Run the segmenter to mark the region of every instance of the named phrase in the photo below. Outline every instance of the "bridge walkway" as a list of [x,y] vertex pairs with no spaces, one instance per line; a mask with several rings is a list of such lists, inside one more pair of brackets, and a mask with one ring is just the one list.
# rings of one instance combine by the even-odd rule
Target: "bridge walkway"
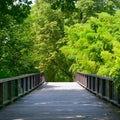
[[0,120],[120,120],[120,109],[103,100],[100,99],[91,93],[86,90],[78,84],[75,82],[49,82],[44,84],[40,87],[34,91],[11,104],[4,108],[0,110]]

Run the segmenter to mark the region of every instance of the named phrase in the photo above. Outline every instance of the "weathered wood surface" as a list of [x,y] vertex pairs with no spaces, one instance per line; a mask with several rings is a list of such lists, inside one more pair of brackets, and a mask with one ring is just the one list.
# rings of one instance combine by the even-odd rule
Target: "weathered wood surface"
[[52,83],[47,83],[42,86],[42,89],[41,87],[34,91],[30,94],[24,97],[12,104],[0,110],[0,120],[69,120],[67,119],[74,120],[120,120],[120,109],[115,107],[108,103],[98,98],[91,93],[90,93],[76,83],[75,82],[67,83],[58,82],[56,83],[50,82]]
[[37,73],[30,73],[32,74],[27,74],[14,77],[8,78],[6,78],[0,79],[0,83],[7,82],[8,81],[12,81],[23,78],[35,75],[39,74]]

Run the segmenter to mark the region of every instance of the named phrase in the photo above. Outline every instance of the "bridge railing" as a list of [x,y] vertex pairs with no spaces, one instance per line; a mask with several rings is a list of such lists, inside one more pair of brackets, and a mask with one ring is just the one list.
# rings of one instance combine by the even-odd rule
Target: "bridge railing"
[[42,85],[44,83],[45,79],[44,73],[39,74],[39,73],[37,74],[28,74],[24,75],[11,78],[1,79],[0,80],[0,107],[2,107],[7,104],[14,101],[15,100],[24,95],[28,93],[40,85]]
[[81,85],[93,93],[97,95],[106,100],[107,100],[116,105],[119,107],[120,107],[120,92],[115,86],[114,81],[110,78],[99,76],[92,74],[87,74],[79,72],[78,71],[75,78],[75,82],[76,81]]

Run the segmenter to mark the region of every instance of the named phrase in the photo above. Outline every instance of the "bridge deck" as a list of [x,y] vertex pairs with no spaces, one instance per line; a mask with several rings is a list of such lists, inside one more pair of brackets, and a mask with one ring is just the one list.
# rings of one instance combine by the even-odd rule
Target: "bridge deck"
[[55,82],[57,83],[50,82],[52,83],[47,83],[42,86],[42,88],[39,88],[28,95],[24,97],[12,104],[0,110],[0,120],[68,120],[66,119],[75,120],[120,120],[120,109],[117,108],[96,97],[91,93],[90,93],[86,90],[74,82],[69,83]]

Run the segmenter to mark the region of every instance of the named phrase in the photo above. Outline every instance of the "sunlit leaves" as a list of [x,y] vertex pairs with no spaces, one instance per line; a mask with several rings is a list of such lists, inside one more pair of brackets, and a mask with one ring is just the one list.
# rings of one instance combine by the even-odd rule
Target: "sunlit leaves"
[[[65,55],[67,58],[73,61],[73,63],[70,68],[70,69],[74,74],[76,71],[80,71],[84,72],[97,74],[107,76],[109,76],[114,78],[118,81],[115,83],[119,83],[119,79],[120,75],[119,76],[120,68],[119,70],[120,64],[120,50],[119,52],[120,44],[120,33],[119,35],[120,30],[119,25],[120,21],[119,17],[120,13],[118,10],[117,12],[114,16],[107,13],[101,13],[98,18],[93,18],[93,17],[89,20],[88,20],[86,24],[77,24],[72,26],[68,28],[67,29],[66,34],[67,32],[68,40],[67,45],[61,48],[61,50]],[[76,37],[76,36],[78,36],[77,40]],[[118,86],[120,85],[118,84],[117,84]],[[82,27],[82,31],[81,29]]]

